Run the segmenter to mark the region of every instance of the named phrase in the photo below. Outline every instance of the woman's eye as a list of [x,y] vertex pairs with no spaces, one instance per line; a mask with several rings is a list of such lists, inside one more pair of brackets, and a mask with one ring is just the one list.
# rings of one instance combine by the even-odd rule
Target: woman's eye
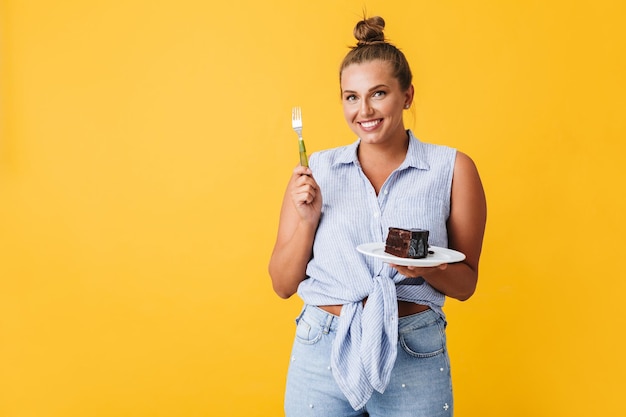
[[349,102],[353,102],[356,101],[356,96],[354,95],[349,95],[345,97],[345,100]]
[[373,95],[373,97],[375,97],[379,98],[384,97],[386,93],[383,91],[376,91]]

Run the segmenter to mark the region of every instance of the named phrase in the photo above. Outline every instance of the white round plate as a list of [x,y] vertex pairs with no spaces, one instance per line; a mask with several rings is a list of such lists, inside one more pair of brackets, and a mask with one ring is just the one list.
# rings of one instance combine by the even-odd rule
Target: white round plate
[[452,263],[461,261],[465,259],[465,255],[463,253],[447,248],[433,246],[429,246],[429,251],[435,252],[432,254],[429,253],[427,257],[419,259],[407,258],[398,257],[385,252],[385,243],[378,242],[357,245],[357,251],[366,255],[380,259],[387,263],[405,266],[415,266],[432,267],[447,263]]

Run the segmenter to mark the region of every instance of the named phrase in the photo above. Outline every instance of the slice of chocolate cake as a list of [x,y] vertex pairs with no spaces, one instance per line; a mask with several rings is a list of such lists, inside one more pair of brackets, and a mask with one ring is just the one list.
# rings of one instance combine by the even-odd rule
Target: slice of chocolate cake
[[385,252],[399,257],[419,259],[420,258],[425,258],[428,254],[428,241],[429,231],[422,229],[405,229],[393,227],[390,227],[386,241],[385,248]]

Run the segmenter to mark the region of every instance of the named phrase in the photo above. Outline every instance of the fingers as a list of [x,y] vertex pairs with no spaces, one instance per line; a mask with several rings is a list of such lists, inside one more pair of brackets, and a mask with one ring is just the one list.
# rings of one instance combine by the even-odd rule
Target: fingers
[[427,276],[436,270],[444,270],[448,268],[448,264],[444,263],[435,267],[430,267],[408,266],[402,266],[394,264],[389,265],[394,268],[401,274],[405,276],[410,278],[414,278],[426,275]]
[[305,204],[305,205],[312,204],[318,195],[318,185],[312,176],[311,170],[307,167],[298,166],[294,170],[294,174],[292,178],[291,193],[292,199],[297,206]]
[[311,168],[298,165],[294,168],[293,173],[296,176],[300,176],[304,175],[311,176],[312,174]]
[[305,184],[305,185],[295,188],[292,193],[292,197],[296,205],[303,204],[311,204],[315,199],[317,195],[317,191],[315,188]]
[[448,265],[447,263],[443,263],[434,267],[427,267],[410,266],[406,266],[407,269],[411,271],[431,271],[435,268],[442,270],[443,270],[447,269]]

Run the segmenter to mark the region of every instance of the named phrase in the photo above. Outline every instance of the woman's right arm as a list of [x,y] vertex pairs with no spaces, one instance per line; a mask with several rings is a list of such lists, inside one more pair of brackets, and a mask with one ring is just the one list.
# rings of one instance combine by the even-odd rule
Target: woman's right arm
[[322,198],[318,185],[312,175],[311,170],[307,167],[298,166],[294,170],[287,187],[283,200],[280,216],[277,237],[270,260],[268,269],[271,277],[274,291],[282,298],[287,298],[296,293],[298,286],[306,277],[306,268],[312,254],[313,243],[321,212]]

